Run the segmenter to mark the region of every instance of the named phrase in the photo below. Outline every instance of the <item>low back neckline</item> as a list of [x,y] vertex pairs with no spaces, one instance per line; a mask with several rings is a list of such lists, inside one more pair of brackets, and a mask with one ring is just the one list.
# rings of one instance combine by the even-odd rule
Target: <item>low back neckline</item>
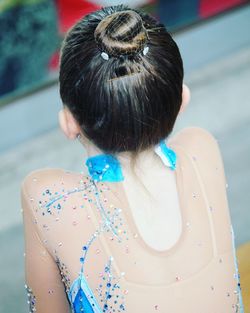
[[186,231],[185,225],[187,224],[185,208],[185,199],[182,199],[183,191],[182,173],[180,161],[175,151],[167,146],[166,142],[163,139],[159,144],[154,147],[154,151],[160,158],[164,166],[168,168],[174,172],[177,191],[177,196],[179,204],[179,208],[181,217],[181,232],[175,243],[169,248],[162,250],[155,249],[146,242],[140,232],[133,217],[131,207],[124,188],[123,183],[126,178],[123,175],[121,165],[118,159],[112,155],[106,154],[101,154],[88,158],[86,162],[91,178],[96,182],[105,182],[112,183],[116,182],[119,186],[119,190],[125,206],[124,214],[126,219],[129,223],[129,227],[133,234],[137,234],[138,241],[142,247],[154,255],[161,256],[166,256],[170,254],[179,247],[185,235]]
[[177,249],[179,248],[186,234],[186,229],[185,225],[187,224],[186,210],[185,205],[185,193],[183,183],[182,175],[182,171],[179,157],[178,157],[175,170],[175,180],[177,189],[177,193],[181,218],[181,231],[180,235],[175,243],[169,248],[163,250],[159,250],[154,248],[147,243],[143,238],[137,226],[132,214],[132,210],[130,205],[122,182],[119,183],[120,187],[119,189],[122,195],[122,199],[124,200],[124,204],[125,210],[123,210],[127,221],[129,222],[129,227],[132,233],[137,235],[137,240],[142,247],[146,250],[152,254],[156,256],[163,257],[167,256],[173,253]]

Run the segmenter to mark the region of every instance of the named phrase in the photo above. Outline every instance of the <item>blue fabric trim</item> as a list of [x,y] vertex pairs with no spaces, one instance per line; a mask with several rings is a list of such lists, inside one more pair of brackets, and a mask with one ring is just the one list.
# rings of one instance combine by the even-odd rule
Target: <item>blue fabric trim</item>
[[[120,163],[116,157],[112,155],[108,154],[101,154],[88,158],[86,161],[86,165],[88,168],[89,174],[94,181],[101,181],[116,182],[123,181],[124,179]],[[155,150],[162,160],[164,164],[168,166],[173,170],[176,168],[176,158],[177,160],[176,154],[172,149],[168,148],[164,139],[156,146]]]
[[72,283],[70,290],[68,293],[68,297],[72,307],[73,312],[76,313],[102,313],[103,311],[100,307],[96,299],[85,278],[83,273],[81,273],[79,277]]
[[90,313],[94,313],[94,312],[91,305],[88,300],[85,294],[81,288],[79,289],[74,302],[73,304],[74,312],[81,312],[82,309],[82,312]]
[[124,178],[122,172],[120,163],[117,158],[111,155],[107,154],[99,154],[101,155],[94,156],[87,159],[86,164],[88,168],[89,173],[93,180],[98,181],[103,181],[116,182],[124,180]]
[[160,142],[160,146],[161,150],[165,156],[168,160],[170,164],[170,168],[174,170],[175,168],[176,170],[176,161],[177,157],[175,152],[166,145],[165,140],[163,140]]

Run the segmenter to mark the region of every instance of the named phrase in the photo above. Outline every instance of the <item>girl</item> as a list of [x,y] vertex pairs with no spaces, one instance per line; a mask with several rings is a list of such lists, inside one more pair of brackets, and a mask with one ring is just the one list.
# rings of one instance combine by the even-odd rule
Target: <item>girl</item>
[[60,93],[64,105],[59,114],[60,127],[69,139],[78,138],[87,152],[86,168],[88,174],[71,172],[61,169],[43,169],[32,172],[24,180],[22,186],[22,203],[24,212],[26,267],[26,288],[28,293],[30,312],[46,313],[82,312],[86,313],[115,312],[141,313],[166,312],[183,313],[242,312],[241,297],[230,218],[226,194],[226,184],[222,160],[217,142],[209,132],[197,127],[185,128],[170,138],[178,114],[183,111],[189,100],[189,90],[183,83],[183,64],[177,45],[164,26],[148,15],[121,5],[101,9],[79,21],[68,33],[62,46],[60,65]]

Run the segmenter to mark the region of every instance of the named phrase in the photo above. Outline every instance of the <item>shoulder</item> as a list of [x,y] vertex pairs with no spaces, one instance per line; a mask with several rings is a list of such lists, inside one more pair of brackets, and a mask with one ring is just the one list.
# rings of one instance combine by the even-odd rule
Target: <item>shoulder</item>
[[169,139],[169,142],[174,145],[180,145],[189,150],[189,149],[198,148],[205,145],[205,146],[209,145],[210,146],[218,146],[217,141],[213,134],[211,133],[207,130],[203,128],[195,126],[191,127],[186,127],[179,131]]
[[22,196],[25,196],[26,194],[36,190],[43,187],[44,186],[53,181],[58,181],[59,178],[63,176],[64,172],[64,170],[55,168],[43,168],[45,169],[40,169],[34,170],[27,174],[24,178],[21,183],[21,190]]
[[216,163],[222,163],[222,158],[219,145],[217,140],[214,135],[207,130],[203,128],[194,126],[196,127],[188,127],[184,128],[178,132],[169,139],[169,145],[173,147],[179,148],[185,151],[185,153],[193,159],[200,159],[207,163],[207,162],[211,164]]
[[169,146],[174,149],[179,150],[181,154],[184,153],[192,162],[198,170],[204,181],[208,182],[212,182],[212,187],[215,183],[222,188],[221,191],[225,192],[226,179],[223,160],[220,148],[218,142],[212,133],[202,128],[198,127],[186,127],[181,130],[174,135],[169,141]]
[[21,183],[21,195],[22,199],[28,198],[32,198],[38,201],[44,193],[48,192],[50,194],[50,190],[56,190],[63,189],[67,190],[75,187],[81,183],[87,182],[87,178],[84,174],[80,173],[73,172],[59,168],[45,168],[43,169],[38,169],[31,172],[25,176]]
[[181,130],[174,135],[169,141],[169,146],[185,154],[196,166],[202,176],[207,180],[209,177],[215,181],[220,181],[224,185],[226,180],[225,176],[223,160],[222,156],[218,142],[212,133],[202,128],[198,127],[186,127]]

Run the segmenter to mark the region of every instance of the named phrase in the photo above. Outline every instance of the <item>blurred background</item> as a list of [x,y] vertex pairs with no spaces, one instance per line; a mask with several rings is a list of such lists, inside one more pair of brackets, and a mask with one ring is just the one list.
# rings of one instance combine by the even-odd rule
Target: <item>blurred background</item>
[[[218,140],[223,158],[228,185],[227,192],[237,248],[245,247],[250,238],[250,125],[250,1],[240,0],[159,0],[152,1],[140,0],[105,0],[0,0],[0,200],[0,313],[21,313],[28,312],[24,288],[23,241],[22,218],[20,203],[20,182],[32,170],[44,167],[60,167],[76,171],[82,171],[85,154],[82,147],[77,143],[66,140],[58,129],[57,114],[61,106],[58,89],[58,64],[60,44],[67,30],[81,17],[103,6],[123,3],[133,7],[141,8],[163,22],[174,37],[179,46],[184,60],[185,80],[193,93],[188,109],[178,118],[173,134],[185,126],[199,126],[208,129]],[[246,279],[243,274],[242,281]]]

